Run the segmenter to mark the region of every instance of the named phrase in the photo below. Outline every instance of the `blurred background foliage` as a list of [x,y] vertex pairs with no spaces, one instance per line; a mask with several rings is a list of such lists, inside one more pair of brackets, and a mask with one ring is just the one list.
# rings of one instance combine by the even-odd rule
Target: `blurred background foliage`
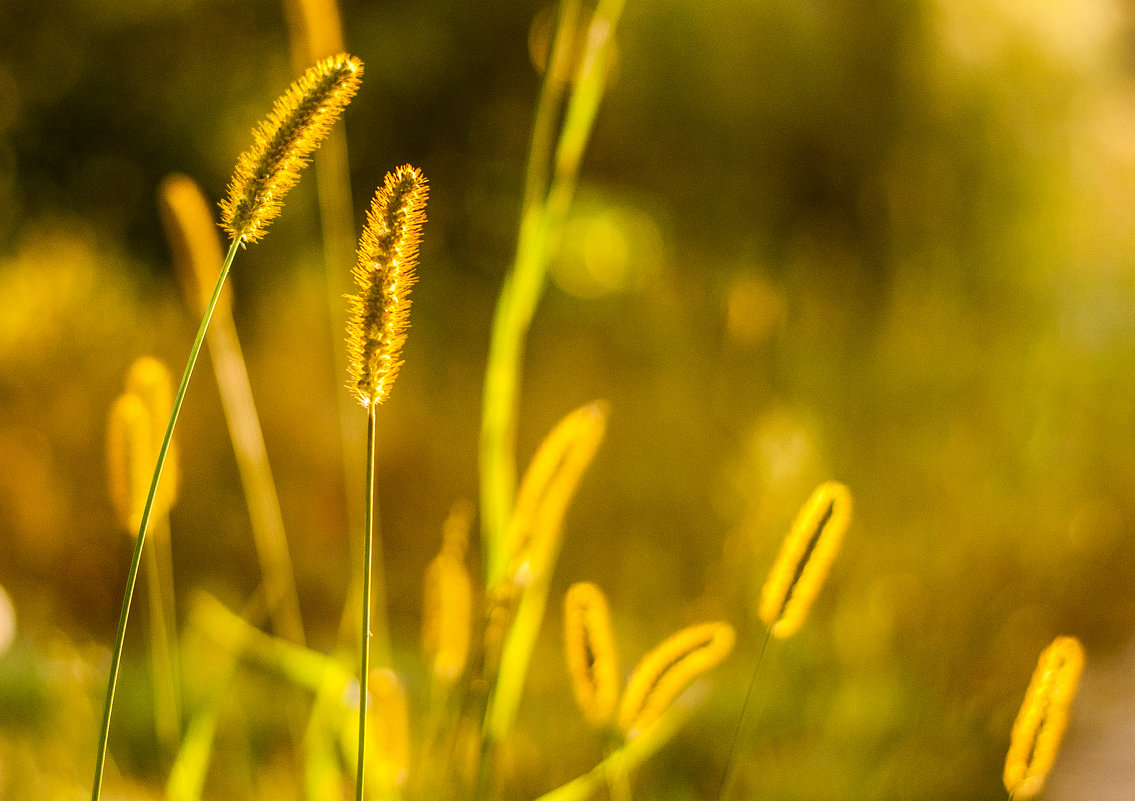
[[[741,770],[745,792],[764,799],[997,799],[1009,728],[1039,651],[1058,633],[1082,637],[1090,666],[1049,798],[1131,798],[1135,773],[1122,711],[1135,709],[1135,682],[1113,678],[1129,667],[1135,605],[1135,94],[1131,3],[1124,0],[730,0],[629,2],[619,33],[618,62],[585,163],[567,237],[531,333],[521,405],[520,463],[565,412],[600,396],[613,404],[607,439],[572,508],[555,587],[590,579],[608,591],[627,664],[677,627],[712,615],[730,618],[742,636],[702,714],[635,778],[640,798],[713,798],[757,648],[753,601],[795,509],[821,479],[846,481],[858,501],[848,540],[809,624],[762,665],[759,735]],[[105,482],[105,415],[131,361],[150,353],[180,372],[196,325],[180,298],[156,209],[156,184],[171,171],[189,172],[217,200],[253,125],[295,74],[281,4],[267,0],[6,0],[0,7],[0,575],[15,608],[16,638],[0,663],[0,796],[17,800],[85,797],[108,654],[132,544],[116,527]],[[452,502],[475,497],[479,401],[493,305],[513,252],[547,11],[537,3],[343,0],[347,47],[367,64],[363,90],[345,115],[356,216],[388,169],[412,161],[430,178],[432,191],[405,369],[380,418],[378,479],[396,666],[418,694],[421,578]],[[269,237],[242,255],[234,272],[235,311],[279,489],[310,640],[331,649],[352,565],[336,420],[343,380],[331,366],[343,334],[329,329],[314,175],[306,175]],[[183,479],[171,529],[180,598],[201,587],[238,609],[260,581],[245,508],[211,373],[198,370],[179,426]],[[529,799],[592,766],[600,748],[567,697],[557,605],[552,603],[507,764],[506,797]],[[298,797],[287,756],[271,734],[296,723],[274,703],[281,686],[253,673],[234,691],[212,780],[223,797]],[[152,738],[143,608],[136,611],[112,742],[116,798],[158,798],[166,768]]]

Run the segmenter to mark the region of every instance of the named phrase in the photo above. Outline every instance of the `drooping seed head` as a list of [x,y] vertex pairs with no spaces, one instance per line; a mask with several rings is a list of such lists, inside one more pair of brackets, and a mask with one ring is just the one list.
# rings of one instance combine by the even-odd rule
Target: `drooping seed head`
[[1084,663],[1084,652],[1081,644],[1076,637],[1063,636],[1057,638],[1042,652],[1013,727],[1004,770],[1004,783],[1012,798],[1020,800],[1031,798],[1040,793],[1058,753]]
[[[211,206],[196,182],[188,176],[181,174],[171,174],[162,181],[159,188],[159,202],[163,224],[172,253],[175,270],[190,308],[199,315],[204,312],[222,268],[224,256]],[[231,290],[226,284],[218,301],[218,309],[231,307]]]
[[789,637],[800,628],[826,577],[850,520],[852,502],[849,490],[842,484],[832,481],[820,485],[801,509],[783,543],[773,567],[762,589],[759,614],[773,636],[781,639]]
[[596,401],[572,412],[559,422],[540,445],[522,479],[506,535],[506,540],[510,561],[508,572],[512,582],[522,585],[529,583],[548,568],[557,555],[564,517],[584,472],[594,456],[605,434],[609,405],[602,401]]
[[565,597],[565,615],[564,619],[565,653],[575,697],[587,720],[596,727],[606,726],[612,720],[620,688],[620,671],[606,598],[599,587],[589,581],[572,584]]
[[358,247],[358,260],[352,272],[359,292],[348,297],[348,323],[347,327],[349,379],[348,387],[365,409],[385,401],[401,366],[400,356],[409,324],[410,290],[416,281],[415,269],[428,192],[427,181],[420,171],[405,164],[386,176],[383,186],[376,191]]
[[688,627],[669,637],[643,658],[632,674],[620,706],[618,722],[627,739],[632,739],[656,722],[682,692],[698,677],[723,661],[731,651],[735,640],[734,628],[726,622],[712,622]]
[[250,243],[262,238],[269,223],[280,213],[284,196],[298,181],[300,172],[309,162],[311,155],[326,136],[358,89],[363,72],[363,63],[344,52],[322,60],[310,68],[277,99],[269,116],[254,129],[252,146],[240,156],[229,185],[227,197],[221,202],[222,226],[231,238]]

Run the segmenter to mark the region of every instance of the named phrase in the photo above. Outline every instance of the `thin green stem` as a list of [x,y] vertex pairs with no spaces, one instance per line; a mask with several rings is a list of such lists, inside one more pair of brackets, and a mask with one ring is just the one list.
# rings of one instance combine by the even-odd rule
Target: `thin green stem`
[[214,309],[237,250],[242,240],[236,237],[231,245],[225,259],[190,352],[185,370],[175,397],[167,428],[158,455],[157,462],[144,508],[128,574],[112,657],[102,725],[98,746],[92,790],[92,801],[99,801],[100,797],[116,686],[120,667],[126,628],[147,530],[152,512],[160,478],[186,391]]
[[769,632],[766,630],[760,646],[757,658],[743,704],[742,709],[727,757],[722,780],[716,801],[726,801],[732,793],[736,781],[737,769],[736,757],[739,744],[742,740],[747,740],[749,733],[747,725],[751,716],[751,703],[758,680],[760,669],[769,640]]
[[579,0],[561,0],[552,50],[538,101],[529,156],[515,262],[503,286],[494,317],[484,387],[480,452],[482,541],[488,581],[491,587],[501,580],[504,568],[504,538],[516,485],[515,432],[523,343],[543,287],[545,267],[541,244],[549,160],[555,143],[555,130],[565,85],[564,76],[575,36]]
[[356,792],[356,801],[362,801],[364,793],[365,754],[370,637],[371,568],[372,569],[374,473],[375,447],[376,405],[372,403],[367,407],[368,417],[364,549],[361,662],[359,688],[359,727]]

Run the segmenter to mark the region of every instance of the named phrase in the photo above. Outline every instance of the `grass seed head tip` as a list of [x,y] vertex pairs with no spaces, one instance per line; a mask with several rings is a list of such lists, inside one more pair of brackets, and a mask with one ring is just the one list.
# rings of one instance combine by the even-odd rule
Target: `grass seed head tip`
[[781,639],[789,637],[800,628],[829,571],[850,520],[852,504],[851,494],[847,487],[839,482],[829,481],[818,486],[799,512],[783,542],[776,560],[762,589],[759,610],[759,615],[774,637]]
[[1055,639],[1041,654],[1012,730],[1010,746],[1007,754],[1003,777],[1006,788],[1014,799],[1029,799],[1040,793],[1058,753],[1084,663],[1084,652],[1078,638],[1063,635]]
[[614,713],[620,688],[620,673],[607,601],[601,589],[593,583],[582,582],[571,585],[565,597],[564,627],[565,643],[565,655],[575,697],[586,718],[593,726],[602,727],[610,722]]
[[722,662],[732,650],[735,640],[735,631],[728,622],[718,621],[687,627],[668,638],[643,658],[632,674],[620,705],[618,723],[627,739],[633,739],[653,724],[666,712],[681,693],[697,678]]
[[400,355],[409,325],[410,289],[415,284],[418,249],[428,196],[428,182],[419,170],[409,165],[405,165],[388,174],[372,200],[357,252],[358,259],[353,273],[358,293],[348,296],[348,387],[364,408],[383,403],[388,396],[401,364]]
[[262,238],[269,224],[280,212],[284,195],[298,182],[300,171],[307,165],[314,150],[320,145],[360,86],[363,69],[362,62],[344,52],[321,60],[302,75],[276,101],[268,117],[253,130],[253,145],[239,157],[225,200],[221,201],[222,226],[232,239],[250,243]]

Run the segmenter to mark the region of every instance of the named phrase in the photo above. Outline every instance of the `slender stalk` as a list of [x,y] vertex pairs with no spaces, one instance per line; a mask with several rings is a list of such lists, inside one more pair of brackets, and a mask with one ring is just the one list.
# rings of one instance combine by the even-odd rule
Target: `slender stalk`
[[[540,196],[535,182],[544,180],[547,168],[541,152],[550,142],[547,132],[549,115],[556,115],[563,88],[559,69],[548,68],[539,102],[515,261],[506,279],[494,315],[484,387],[480,449],[480,482],[483,544],[488,582],[491,587],[502,580],[506,565],[506,529],[513,505],[516,480],[516,424],[525,340],[546,282],[547,265],[557,246],[577,183],[582,156],[589,141],[604,91],[614,46],[614,32],[623,9],[624,0],[601,0],[589,25],[586,48],[576,73],[576,84],[567,102],[552,159],[552,177],[544,195]],[[551,61],[556,64],[575,37],[575,0],[564,0]]]
[[726,762],[722,780],[716,801],[726,801],[732,793],[736,782],[737,768],[736,757],[739,743],[748,737],[749,720],[752,715],[751,711],[751,703],[758,680],[760,669],[769,640],[769,632],[767,628],[763,637],[742,708],[730,747]]
[[361,663],[359,689],[359,727],[356,794],[356,801],[362,801],[364,794],[365,753],[370,637],[370,619],[373,509],[376,405],[372,403],[367,407],[368,417],[365,517],[364,536],[364,558]]
[[504,567],[504,540],[516,485],[515,442],[515,424],[520,365],[525,337],[543,285],[543,271],[539,262],[528,257],[534,250],[547,191],[548,164],[555,144],[555,126],[563,94],[567,65],[575,35],[579,0],[561,0],[553,43],[538,101],[529,155],[516,259],[503,287],[494,317],[485,381],[480,444],[481,506],[482,536],[488,582],[491,586],[500,580]]
[[242,239],[238,237],[233,240],[225,259],[190,352],[185,370],[173,402],[173,406],[161,446],[141,520],[139,531],[129,569],[111,662],[102,726],[98,745],[92,791],[92,801],[99,801],[100,796],[116,686],[120,667],[126,628],[146,535],[162,470],[165,462],[184,397],[213,312],[230,268]]

